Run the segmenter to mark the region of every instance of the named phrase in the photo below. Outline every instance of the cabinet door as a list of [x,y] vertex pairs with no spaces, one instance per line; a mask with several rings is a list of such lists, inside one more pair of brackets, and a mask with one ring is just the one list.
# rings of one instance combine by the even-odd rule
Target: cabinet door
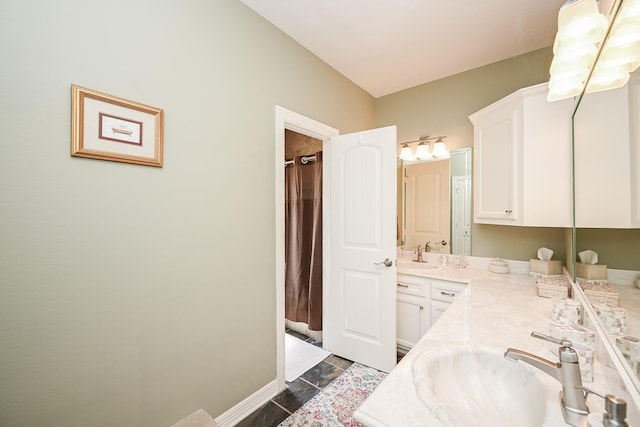
[[587,94],[582,100],[575,117],[575,198],[576,226],[580,228],[640,228],[640,74],[634,73],[626,86],[611,90]]
[[398,295],[397,302],[397,344],[401,347],[408,349],[412,348],[427,330],[427,319],[426,314],[425,299],[421,298],[416,298],[406,297],[402,295]]
[[547,227],[570,227],[573,219],[571,205],[572,192],[571,181],[571,112],[573,108],[573,100],[566,100],[550,103],[546,100],[548,90],[547,83],[521,89],[472,115],[470,119],[474,125],[475,166],[474,177],[474,222],[490,224]]
[[521,200],[520,211],[520,225],[542,227],[572,227],[573,222],[572,201],[572,173],[571,118],[574,107],[574,99],[568,99],[552,102],[547,101],[547,88],[545,84],[526,91],[523,106],[523,124],[522,145],[520,153],[522,167],[520,176],[521,184],[519,191]]
[[475,223],[502,224],[510,224],[515,225],[518,219],[517,186],[516,163],[518,142],[521,137],[521,108],[513,104],[506,104],[487,113],[481,118],[474,122],[474,146],[475,150],[474,163],[474,198],[475,202],[474,219]]
[[630,228],[631,217],[630,178],[631,170],[630,157],[630,130],[628,110],[628,90],[626,86],[621,88],[589,94],[581,101],[580,108],[575,116],[575,196],[576,226],[582,228]]
[[436,301],[432,300],[430,310],[430,325],[433,326],[436,322],[448,308],[452,304],[440,301]]

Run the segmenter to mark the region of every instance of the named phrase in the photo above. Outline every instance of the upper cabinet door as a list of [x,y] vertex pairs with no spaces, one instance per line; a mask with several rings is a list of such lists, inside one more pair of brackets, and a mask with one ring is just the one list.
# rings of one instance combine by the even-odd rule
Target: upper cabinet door
[[548,227],[571,227],[573,222],[572,214],[571,137],[571,114],[574,103],[571,99],[550,103],[546,100],[548,84],[544,83],[519,90],[470,116],[474,129],[475,160],[474,165],[474,223]]
[[640,183],[638,177],[640,167],[639,136],[640,86],[640,75],[633,75],[628,84],[621,88],[601,92],[585,94],[575,118],[575,182],[576,226],[580,228],[640,228]]
[[475,199],[474,220],[478,223],[501,224],[516,224],[518,219],[519,207],[517,190],[518,184],[516,153],[521,135],[520,123],[521,119],[521,110],[516,103],[508,103],[498,106],[489,113],[474,120],[474,147],[475,151],[474,162],[474,193]]

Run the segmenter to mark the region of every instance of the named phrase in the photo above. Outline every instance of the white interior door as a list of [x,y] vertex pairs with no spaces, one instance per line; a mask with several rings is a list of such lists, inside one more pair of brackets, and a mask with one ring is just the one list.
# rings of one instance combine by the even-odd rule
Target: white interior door
[[452,215],[453,219],[452,234],[452,244],[455,254],[467,255],[471,255],[471,207],[470,203],[471,181],[471,176],[454,176],[452,179]]
[[329,145],[330,171],[324,174],[325,197],[325,232],[330,234],[324,240],[325,277],[324,292],[324,317],[325,343],[330,351],[339,356],[389,373],[396,363],[396,126],[367,131],[333,137]]

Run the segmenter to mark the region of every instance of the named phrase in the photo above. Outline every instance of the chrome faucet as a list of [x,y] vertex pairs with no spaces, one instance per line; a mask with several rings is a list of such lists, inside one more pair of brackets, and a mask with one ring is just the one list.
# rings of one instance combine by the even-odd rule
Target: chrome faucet
[[558,339],[535,332],[532,332],[530,336],[552,342],[559,345],[558,355],[560,361],[556,363],[550,361],[526,352],[510,348],[505,351],[504,358],[515,362],[521,361],[539,369],[561,382],[562,388],[560,396],[562,411],[566,423],[576,427],[586,425],[586,418],[589,412],[586,402],[586,395],[583,388],[577,352],[572,348],[571,341]]
[[423,255],[422,246],[420,245],[418,245],[416,253],[417,257],[418,258],[412,261],[417,262],[421,262],[419,263],[425,262],[423,259]]

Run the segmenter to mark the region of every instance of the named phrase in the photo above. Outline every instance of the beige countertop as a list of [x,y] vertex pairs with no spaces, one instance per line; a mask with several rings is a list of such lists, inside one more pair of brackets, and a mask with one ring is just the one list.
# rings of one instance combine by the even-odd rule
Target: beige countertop
[[624,308],[627,312],[627,327],[626,334],[640,338],[640,288],[630,285],[611,285],[620,295],[620,307]]
[[[398,274],[410,274],[439,279],[470,283],[442,316],[407,354],[356,412],[356,418],[369,427],[406,427],[430,425],[428,412],[417,396],[413,382],[412,363],[421,353],[445,343],[470,343],[492,347],[503,351],[510,347],[520,349],[554,361],[554,349],[558,346],[530,337],[532,331],[548,334],[553,303],[551,299],[538,297],[535,279],[526,274],[521,264],[510,264],[511,272],[517,271],[521,274],[502,274],[490,273],[486,268],[486,261],[469,259],[469,268],[457,268],[449,266],[417,272],[405,262],[398,262]],[[552,427],[565,425],[558,402],[554,410],[547,411],[544,426]],[[584,384],[596,390],[606,390],[606,378],[596,362],[593,382]],[[549,394],[545,399],[557,401],[561,384],[549,376],[544,375]],[[592,410],[600,412],[602,407],[598,402],[590,402]]]

